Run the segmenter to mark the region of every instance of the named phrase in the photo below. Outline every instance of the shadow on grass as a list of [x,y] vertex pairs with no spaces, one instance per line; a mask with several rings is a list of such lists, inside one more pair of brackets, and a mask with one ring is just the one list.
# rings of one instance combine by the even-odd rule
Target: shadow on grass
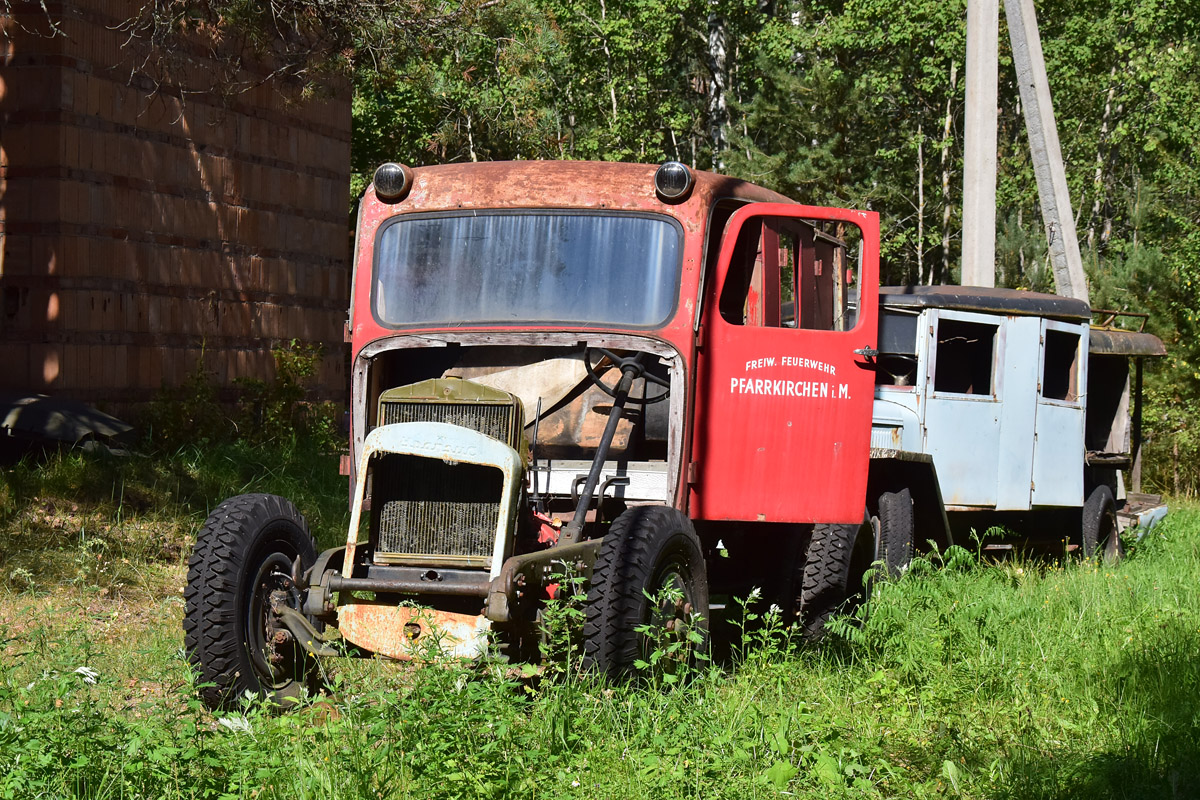
[[1128,658],[1117,661],[1094,678],[1100,696],[1105,697],[1114,714],[1125,720],[1118,745],[1090,752],[1066,752],[1026,755],[1011,765],[1011,777],[999,795],[1005,798],[1166,798],[1200,798],[1200,634],[1177,621],[1164,623],[1146,644]]
[[149,562],[175,563],[191,549],[192,535],[215,506],[232,495],[258,491],[283,495],[297,504],[308,520],[320,548],[343,542],[348,516],[346,479],[338,475],[337,457],[302,439],[278,444],[223,443],[183,447],[170,452],[143,450],[121,457],[102,452],[66,451],[28,454],[17,464],[0,468],[0,579],[17,574],[25,588],[70,580],[91,584],[94,571],[107,568],[136,572],[137,564]]

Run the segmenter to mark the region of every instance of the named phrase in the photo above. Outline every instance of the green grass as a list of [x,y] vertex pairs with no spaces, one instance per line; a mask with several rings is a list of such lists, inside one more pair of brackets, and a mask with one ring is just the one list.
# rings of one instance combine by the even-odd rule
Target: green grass
[[122,458],[73,451],[41,461],[29,460],[3,470],[0,485],[0,577],[13,589],[39,589],[74,581],[81,586],[120,589],[147,584],[147,576],[136,574],[185,561],[195,529],[223,498],[250,491],[272,492],[292,498],[304,511],[320,547],[343,542],[348,518],[347,479],[338,475],[336,457],[320,451],[312,442],[300,439],[269,445],[252,445],[243,441],[187,446],[171,452],[138,452]]
[[[1010,562],[987,566],[958,548],[937,565],[920,562],[899,581],[879,587],[861,624],[839,624],[830,646],[797,648],[777,625],[747,636],[745,655],[735,664],[700,669],[685,682],[606,686],[562,663],[540,680],[522,680],[498,664],[413,667],[358,661],[332,662],[331,693],[285,715],[254,706],[215,716],[199,707],[179,647],[183,565],[190,531],[224,495],[255,489],[289,494],[316,523],[323,545],[341,539],[346,493],[332,459],[295,447],[276,452],[236,448],[114,464],[67,457],[38,472],[27,466],[6,473],[0,523],[0,574],[27,569],[26,585],[0,590],[0,797],[609,797],[613,798],[896,797],[1194,797],[1200,795],[1200,509],[1184,506],[1118,567]],[[123,585],[103,587],[91,579],[124,557]],[[150,543],[161,529],[176,545]],[[96,670],[94,685],[79,667]]]

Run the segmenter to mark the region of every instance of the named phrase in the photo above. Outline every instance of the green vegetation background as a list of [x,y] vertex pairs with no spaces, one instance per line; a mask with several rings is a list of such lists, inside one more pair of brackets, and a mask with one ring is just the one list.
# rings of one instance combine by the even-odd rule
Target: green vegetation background
[[[274,491],[298,502],[325,547],[339,541],[346,526],[345,487],[328,448],[337,433],[327,412],[298,404],[308,356],[283,354],[279,381],[248,386],[235,428],[216,410],[203,371],[154,410],[155,447],[120,460],[74,454],[4,470],[0,491],[0,797],[770,797],[1187,797],[1200,796],[1200,510],[1184,505],[1121,565],[981,564],[970,550],[955,549],[879,588],[861,625],[841,624],[830,647],[804,650],[760,606],[734,660],[669,684],[662,675],[631,686],[602,686],[576,671],[571,660],[539,679],[491,665],[410,669],[366,661],[338,663],[331,695],[282,716],[252,705],[217,716],[200,709],[180,648],[184,563],[197,525],[221,498],[244,491]],[[714,0],[478,0],[438,6],[409,2],[165,0],[144,6],[170,25],[219,19],[253,33],[249,42],[303,55],[292,74],[302,81],[331,69],[350,73],[354,88],[356,189],[361,190],[377,162],[394,158],[412,164],[507,158],[676,159],[754,180],[806,202],[873,208],[884,218],[884,269],[888,282],[954,281],[960,226],[965,2],[875,0],[839,3]],[[1182,496],[1200,487],[1200,436],[1188,423],[1200,406],[1197,282],[1200,278],[1200,12],[1184,0],[1047,1],[1037,6],[1069,181],[1096,306],[1146,313],[1172,353],[1148,375],[1146,486]],[[999,283],[1008,286],[1051,289],[1033,176],[1002,24]],[[325,39],[299,36],[320,20]],[[569,607],[556,636],[570,636]]]

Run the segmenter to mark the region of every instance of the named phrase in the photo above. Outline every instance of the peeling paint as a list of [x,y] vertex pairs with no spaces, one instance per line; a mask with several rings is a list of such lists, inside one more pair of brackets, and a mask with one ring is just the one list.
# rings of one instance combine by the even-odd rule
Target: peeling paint
[[422,608],[371,603],[350,603],[338,607],[338,628],[343,637],[357,646],[386,657],[401,660],[433,657],[476,658],[486,651],[490,622],[481,615],[473,615]]

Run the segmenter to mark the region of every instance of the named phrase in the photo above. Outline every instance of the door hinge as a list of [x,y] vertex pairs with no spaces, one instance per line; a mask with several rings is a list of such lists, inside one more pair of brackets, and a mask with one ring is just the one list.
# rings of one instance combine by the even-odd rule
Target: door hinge
[[698,462],[693,461],[688,464],[687,471],[687,483],[691,485],[698,483],[698,470],[699,472]]

